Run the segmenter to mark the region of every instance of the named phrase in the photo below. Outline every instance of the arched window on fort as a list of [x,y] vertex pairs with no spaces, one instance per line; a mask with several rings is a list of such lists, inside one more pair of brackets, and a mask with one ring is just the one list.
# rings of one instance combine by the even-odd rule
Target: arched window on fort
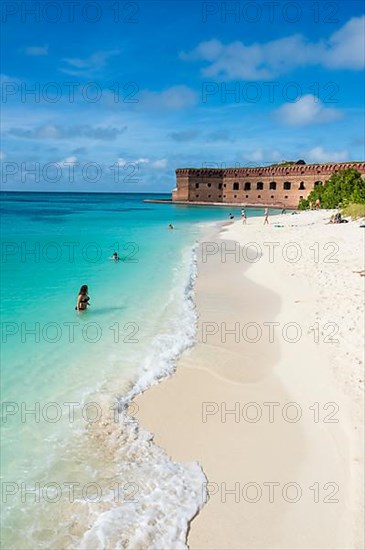
[[315,183],[314,181],[314,185],[315,187],[319,186],[322,186],[323,182],[321,181],[316,181]]
[[222,189],[222,183],[219,183],[218,185],[218,189]]
[[276,190],[276,185],[277,185],[275,181],[271,181],[273,182],[270,182],[269,186],[270,190]]
[[305,185],[303,181],[301,183],[300,181],[299,190],[305,190]]
[[257,190],[262,190],[264,189],[264,185],[263,182],[257,182]]
[[199,183],[196,183],[195,186],[197,188],[199,188]]
[[244,190],[247,191],[251,190],[251,183],[249,182],[245,182],[244,186]]
[[239,190],[239,184],[240,183],[237,182],[233,183],[233,190]]
[[290,190],[291,188],[291,183],[287,181],[285,183],[284,181],[283,188],[285,190]]

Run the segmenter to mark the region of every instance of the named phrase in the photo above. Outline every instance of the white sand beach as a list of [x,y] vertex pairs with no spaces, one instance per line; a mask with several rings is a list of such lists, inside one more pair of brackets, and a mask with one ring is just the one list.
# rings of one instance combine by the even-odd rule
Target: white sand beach
[[248,218],[247,225],[238,220],[220,230],[212,230],[200,244],[195,299],[198,315],[197,344],[180,358],[174,375],[149,389],[135,400],[139,410],[136,416],[143,427],[154,434],[154,440],[177,462],[198,462],[207,476],[209,500],[191,523],[187,543],[191,549],[314,549],[363,549],[363,406],[364,278],[354,271],[364,270],[364,230],[359,221],[335,225],[327,223],[332,212],[320,211],[272,216],[269,225],[263,226],[263,218]]

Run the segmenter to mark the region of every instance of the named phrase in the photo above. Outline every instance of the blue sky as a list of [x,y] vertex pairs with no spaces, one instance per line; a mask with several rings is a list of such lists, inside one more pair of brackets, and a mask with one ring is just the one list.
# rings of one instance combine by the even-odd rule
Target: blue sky
[[362,1],[330,2],[295,1],[225,2],[172,1],[120,2],[114,1],[80,2],[2,2],[2,138],[1,142],[2,190],[147,192],[168,192],[174,187],[176,167],[264,165],[283,160],[304,159],[308,162],[364,160],[364,10]]

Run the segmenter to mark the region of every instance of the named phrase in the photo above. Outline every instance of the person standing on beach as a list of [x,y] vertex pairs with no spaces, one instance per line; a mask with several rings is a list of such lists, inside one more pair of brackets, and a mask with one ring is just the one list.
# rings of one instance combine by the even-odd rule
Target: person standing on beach
[[315,202],[316,211],[317,210],[319,210],[321,206],[320,204],[320,200],[318,197]]
[[264,225],[267,224],[269,224],[268,216],[269,216],[268,212],[268,208],[265,208],[264,215]]
[[85,311],[90,304],[89,303],[90,298],[88,295],[88,286],[86,285],[82,285],[79,292],[76,305],[75,310],[80,311]]
[[246,224],[247,220],[247,216],[244,208],[242,208],[241,213],[243,224]]

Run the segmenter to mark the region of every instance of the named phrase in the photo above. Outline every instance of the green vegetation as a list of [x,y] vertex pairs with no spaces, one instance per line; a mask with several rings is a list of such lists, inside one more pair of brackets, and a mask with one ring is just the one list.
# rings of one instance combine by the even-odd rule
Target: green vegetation
[[351,217],[352,219],[365,218],[365,204],[349,204],[349,205],[342,209],[340,214],[344,217]]
[[332,174],[330,178],[324,185],[316,186],[310,193],[307,199],[301,199],[298,206],[298,210],[304,210],[309,208],[310,201],[314,206],[317,199],[321,201],[321,208],[332,209],[340,207],[346,207],[352,203],[360,205],[365,204],[365,183],[360,174],[355,168],[341,170]]
[[307,163],[303,160],[301,159],[297,161],[288,161],[284,160],[273,164],[269,166],[275,167],[277,166],[279,167],[283,167],[297,165],[304,165]]

